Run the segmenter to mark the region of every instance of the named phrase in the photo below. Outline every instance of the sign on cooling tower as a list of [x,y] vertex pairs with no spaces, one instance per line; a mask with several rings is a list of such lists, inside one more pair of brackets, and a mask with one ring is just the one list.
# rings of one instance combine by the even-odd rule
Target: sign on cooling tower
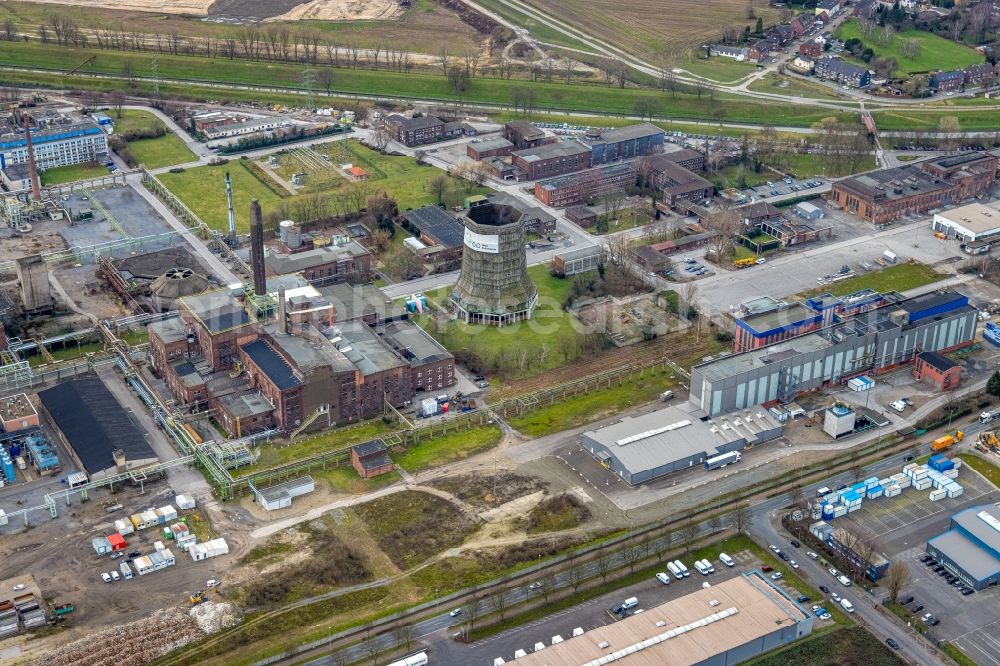
[[464,232],[464,244],[468,247],[479,252],[495,254],[499,254],[499,236],[495,235],[486,235],[478,234],[466,228]]

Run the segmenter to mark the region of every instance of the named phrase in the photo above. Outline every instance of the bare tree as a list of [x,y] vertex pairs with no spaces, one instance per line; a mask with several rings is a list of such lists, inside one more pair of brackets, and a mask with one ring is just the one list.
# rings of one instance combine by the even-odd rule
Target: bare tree
[[651,96],[644,96],[636,99],[633,105],[633,112],[642,119],[652,119],[660,109],[660,102],[658,98]]
[[392,138],[391,129],[384,120],[380,120],[373,128],[371,136],[372,147],[376,150],[380,152],[385,150]]
[[494,611],[499,614],[501,621],[505,620],[505,613],[508,601],[507,592],[506,588],[501,588],[490,596],[491,605]]
[[464,612],[469,629],[469,632],[473,631],[480,612],[478,600],[474,598],[464,607]]
[[804,499],[804,495],[802,487],[795,484],[789,492],[791,506],[796,509],[802,509],[801,505]]
[[681,529],[680,534],[685,547],[685,554],[689,551],[692,543],[696,537],[698,532],[697,527],[692,518],[688,518],[685,524]]
[[316,71],[316,82],[323,87],[328,96],[330,94],[332,86],[335,80],[335,75],[333,70],[329,68],[322,68]]
[[575,566],[567,570],[565,576],[567,581],[573,589],[574,593],[577,592],[584,579],[580,567]]
[[730,514],[733,528],[740,534],[745,534],[748,530],[752,515],[751,509],[748,504],[743,503],[736,506]]
[[709,526],[713,534],[719,531],[722,527],[722,520],[720,514],[713,514],[709,520]]
[[394,634],[397,648],[405,647],[405,650],[409,651],[416,636],[415,630],[413,626],[408,624],[404,624],[395,629]]
[[370,629],[367,635],[367,639],[364,646],[365,652],[372,662],[373,666],[377,666],[378,657],[382,654],[382,647],[378,635],[370,636]]
[[441,203],[448,186],[448,179],[446,175],[442,174],[436,174],[428,180],[425,187],[428,193],[432,195],[435,199],[436,203]]
[[641,556],[641,552],[638,546],[634,546],[627,548],[620,553],[624,564],[629,567],[630,571],[634,572],[635,567]]
[[912,576],[910,570],[904,563],[898,562],[892,562],[885,573],[885,585],[890,596],[891,602],[896,603],[902,589],[912,581]]
[[597,562],[597,568],[602,580],[602,583],[606,582],[606,579],[611,567],[611,562],[610,557],[602,553]]

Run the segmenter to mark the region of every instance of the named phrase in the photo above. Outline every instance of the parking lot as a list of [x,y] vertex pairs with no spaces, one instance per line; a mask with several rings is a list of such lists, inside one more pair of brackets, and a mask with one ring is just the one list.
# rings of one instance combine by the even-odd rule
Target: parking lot
[[822,188],[826,183],[821,179],[797,179],[790,177],[782,179],[776,179],[757,186],[745,189],[740,193],[748,199],[765,200],[769,198],[791,194],[807,195]]
[[[629,613],[651,608],[695,591],[706,582],[714,584],[761,566],[761,561],[749,551],[728,553],[736,562],[735,567],[728,567],[719,562],[717,551],[710,560],[716,572],[703,577],[696,571],[691,557],[678,557],[689,568],[690,576],[679,580],[670,575],[670,585],[664,585],[651,575],[648,579],[593,599],[558,613],[468,646],[448,640],[437,641],[435,653],[442,663],[492,663],[497,656],[509,662],[514,658],[515,651],[519,649],[531,653],[538,642],[550,645],[555,635],[567,640],[578,627],[586,631],[617,621],[609,611],[630,597],[637,597],[638,603]],[[794,600],[799,591],[785,587]],[[807,611],[813,601],[802,604]],[[817,619],[817,628],[825,622]],[[663,571],[667,571],[665,563]]]

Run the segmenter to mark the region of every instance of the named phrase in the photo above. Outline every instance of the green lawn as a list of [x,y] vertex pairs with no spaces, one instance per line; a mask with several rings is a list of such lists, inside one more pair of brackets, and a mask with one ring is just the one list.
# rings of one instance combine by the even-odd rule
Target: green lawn
[[[406,156],[385,156],[353,140],[330,142],[317,148],[318,152],[329,154],[331,162],[335,164],[351,163],[366,169],[369,174],[368,183],[375,187],[383,189],[396,200],[401,211],[437,203],[436,199],[427,190],[427,184],[434,177],[445,173],[434,166],[416,164],[416,159]],[[340,190],[350,185],[350,181],[329,170],[326,174],[314,172],[307,177],[305,192],[328,192]],[[449,176],[442,201],[449,207],[460,205],[465,197],[470,195],[460,180]],[[493,191],[485,187],[474,187],[470,194],[487,194]],[[284,156],[283,160],[295,159]]]
[[[862,39],[866,47],[872,48],[877,57],[887,57],[894,58],[898,65],[897,73],[911,74],[928,72],[936,70],[952,70],[963,69],[970,65],[984,62],[983,56],[973,49],[930,33],[911,29],[904,30],[896,33],[889,44],[882,46],[873,39],[864,39],[857,20],[850,20],[841,25],[836,32],[836,38],[845,41],[852,38]],[[913,58],[905,57],[900,50],[901,40],[916,39],[920,41],[921,47],[918,54]]]
[[197,157],[176,134],[169,133],[159,137],[135,140],[128,143],[128,148],[139,164],[145,165],[148,169],[153,169],[196,161]]
[[40,180],[42,185],[53,185],[110,175],[110,173],[107,168],[100,164],[92,162],[65,166],[48,168],[40,174]]
[[164,173],[159,176],[164,185],[213,229],[224,230],[228,228],[227,202],[224,179],[226,171],[231,172],[234,206],[236,214],[236,226],[239,233],[246,233],[249,229],[249,210],[251,199],[258,198],[266,216],[269,208],[274,206],[282,199],[277,193],[259,180],[241,160],[234,160],[223,166],[206,166],[189,169],[181,173]]
[[732,82],[740,80],[756,72],[756,65],[748,62],[738,62],[730,58],[720,57],[713,57],[709,58],[692,58],[681,63],[678,67],[696,75],[718,82]]
[[346,463],[347,466],[322,470],[310,470],[309,475],[315,479],[325,481],[330,485],[330,489],[335,492],[354,494],[364,494],[393,484],[401,479],[399,472],[393,471],[368,479],[361,478],[353,467]]
[[865,666],[903,666],[904,662],[876,637],[861,627],[840,627],[833,631],[817,634],[795,642],[784,648],[747,662],[747,666],[785,666],[792,663],[798,666],[829,666],[847,664],[865,664]]
[[845,99],[836,89],[813,82],[789,76],[783,76],[773,72],[768,74],[763,78],[753,82],[747,88],[752,91],[789,95],[807,98],[834,99]]
[[650,370],[641,377],[636,377],[609,388],[600,389],[543,407],[525,415],[507,418],[509,425],[527,436],[538,437],[597,421],[616,412],[654,400],[665,390],[675,385],[672,370]]
[[[472,354],[479,358],[487,371],[494,370],[512,377],[532,376],[560,366],[581,356],[581,335],[577,329],[582,327],[576,318],[561,308],[572,281],[550,276],[548,265],[531,266],[528,270],[537,287],[539,304],[531,320],[501,327],[466,324],[460,321],[446,321],[425,316],[417,317],[417,323],[426,329],[448,349],[454,353],[463,352]],[[446,288],[427,294],[429,298],[441,304],[447,299],[450,288]]]
[[798,178],[809,178],[815,176],[840,177],[871,170],[877,167],[874,154],[854,169],[836,164],[820,155],[803,153],[787,153],[776,156],[773,166],[784,172],[790,173]]
[[980,109],[964,110],[959,107],[949,109],[929,111],[907,110],[873,111],[873,115],[880,130],[910,131],[917,130],[937,130],[942,117],[952,116],[959,119],[961,131],[991,130],[996,130],[998,110]]
[[[225,85],[247,85],[301,88],[301,66],[294,65],[208,58],[196,56],[157,54],[161,92],[214,99],[239,98],[264,101],[259,92],[225,91]],[[38,68],[41,62],[57,76],[23,72],[3,72],[2,81],[38,81],[55,79],[62,88],[70,85],[68,78],[60,75],[93,58],[80,72],[81,88],[120,89],[126,81],[106,79],[96,83],[86,75],[101,74],[119,78],[126,61],[133,64],[137,77],[151,77],[149,62],[128,53],[88,48],[64,48],[33,42],[0,42],[0,62],[13,67]],[[536,109],[631,114],[636,100],[651,95],[649,89],[600,86],[514,79],[473,78],[462,96],[462,101],[509,105],[515,89],[533,90]],[[662,103],[661,117],[713,119],[713,106],[722,107],[725,120],[755,123],[765,117],[770,124],[808,126],[832,114],[830,110],[802,105],[773,104],[747,99],[720,99],[715,106],[691,93],[678,93],[675,97],[660,93]],[[445,77],[439,74],[387,72],[359,68],[336,70],[335,94],[341,96],[377,92],[381,95],[446,101],[458,98]],[[193,83],[213,81],[223,85],[198,91],[196,85],[177,85],[174,79]],[[134,92],[150,88],[147,81],[137,82]],[[856,113],[835,114],[847,120],[858,118]],[[316,105],[326,105],[326,97],[317,94]]]
[[134,130],[151,129],[164,124],[159,118],[152,113],[147,111],[135,109],[122,109],[120,117],[116,110],[110,109],[104,112],[113,119],[115,134],[124,134]]
[[423,440],[415,444],[409,444],[406,453],[392,455],[394,461],[401,467],[411,473],[433,466],[438,466],[463,459],[491,448],[500,442],[503,434],[497,425],[490,425],[459,430],[443,435]]
[[968,453],[961,453],[958,457],[963,460],[966,464],[989,480],[995,486],[1000,487],[1000,468],[988,461],[974,454]]
[[912,264],[902,263],[869,273],[857,275],[847,279],[810,290],[799,295],[804,298],[817,294],[828,292],[838,296],[855,292],[867,288],[882,292],[893,290],[898,291],[905,291],[941,280],[945,277],[928,266],[920,263]]

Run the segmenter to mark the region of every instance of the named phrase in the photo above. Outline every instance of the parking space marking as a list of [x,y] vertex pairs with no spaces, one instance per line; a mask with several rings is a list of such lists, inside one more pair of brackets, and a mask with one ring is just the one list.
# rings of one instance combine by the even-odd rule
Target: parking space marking
[[[977,631],[972,636],[962,640],[958,639],[953,640],[952,643],[959,647],[968,655],[978,653],[975,658],[971,657],[976,663],[981,665],[986,663],[977,657],[980,654],[994,664],[1000,665],[1000,661],[994,655],[1000,653],[1000,641],[990,636]],[[981,647],[974,637],[981,637],[987,645]]]

